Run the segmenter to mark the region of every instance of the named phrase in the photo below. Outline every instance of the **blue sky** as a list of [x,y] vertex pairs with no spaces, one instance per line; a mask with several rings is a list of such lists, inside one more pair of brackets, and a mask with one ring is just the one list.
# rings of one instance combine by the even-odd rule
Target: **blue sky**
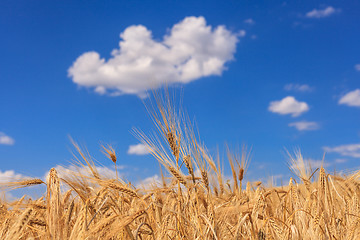
[[269,1],[265,3],[252,1],[134,1],[0,1],[0,84],[0,145],[0,179],[17,178],[23,176],[42,177],[52,166],[68,165],[72,158],[69,135],[82,145],[103,165],[111,167],[112,163],[101,154],[100,143],[112,144],[117,151],[121,172],[132,181],[158,174],[158,163],[149,155],[135,155],[145,153],[140,146],[129,151],[130,146],[140,143],[131,133],[133,126],[150,133],[153,126],[141,101],[151,87],[160,87],[166,82],[183,88],[184,108],[197,120],[201,137],[212,154],[226,143],[232,146],[244,144],[252,147],[252,160],[249,173],[254,178],[273,175],[288,177],[286,149],[290,151],[298,147],[316,165],[325,151],[328,170],[358,169],[360,154],[360,30],[360,1]]

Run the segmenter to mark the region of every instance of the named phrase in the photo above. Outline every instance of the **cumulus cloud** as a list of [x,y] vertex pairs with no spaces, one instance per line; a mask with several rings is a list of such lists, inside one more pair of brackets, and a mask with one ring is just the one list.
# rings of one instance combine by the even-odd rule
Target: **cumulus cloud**
[[290,168],[294,170],[298,168],[299,167],[303,167],[307,169],[313,169],[323,167],[328,167],[332,165],[333,165],[333,163],[322,161],[324,160],[320,160],[309,158],[307,158],[303,160],[305,162],[301,162],[300,159],[294,162],[290,165]]
[[346,163],[347,161],[347,159],[337,159],[336,158],[335,163],[343,164],[341,163]]
[[3,171],[5,172],[0,171],[0,182],[9,182],[18,181],[22,179],[29,178],[21,174],[17,173],[16,174],[14,170],[6,170],[8,171]]
[[287,126],[294,127],[300,131],[306,131],[315,130],[319,129],[319,124],[316,122],[302,121],[298,121],[300,122],[295,122],[289,123],[289,125]]
[[353,144],[341,145],[333,147],[327,147],[329,146],[323,147],[324,151],[328,152],[329,153],[334,152],[339,154],[343,156],[348,156],[356,158],[360,158],[360,143],[358,144]]
[[354,67],[356,71],[360,71],[360,64],[356,64]]
[[321,166],[324,167],[328,167],[332,165],[332,163],[326,162],[322,160],[307,159],[307,160],[312,168],[320,168]]
[[309,110],[309,107],[307,103],[298,101],[292,96],[288,96],[279,101],[274,101],[270,102],[270,104],[268,108],[269,111],[283,115],[290,114],[294,117],[300,116],[303,113]]
[[3,191],[4,192],[0,192],[0,200],[4,202],[12,202],[18,199],[18,198],[13,195],[12,193]]
[[252,25],[255,24],[255,21],[251,18],[244,20],[244,24],[245,23]]
[[349,92],[342,97],[340,99],[338,103],[340,104],[344,104],[350,106],[360,107],[360,89],[356,89],[356,90]]
[[134,145],[130,145],[127,153],[131,155],[146,155],[150,153],[150,149],[145,145],[140,143],[141,144]]
[[15,141],[14,139],[6,135],[5,133],[1,132],[0,133],[0,144],[7,145],[14,145]]
[[313,89],[313,88],[306,84],[299,84],[289,83],[291,84],[286,84],[284,87],[285,90],[288,91],[307,92],[311,92]]
[[[62,166],[58,164],[55,168],[60,178],[65,178],[74,176],[74,172],[75,174],[84,176],[93,177],[92,173],[89,167],[85,166],[86,167],[82,167],[71,165],[67,167]],[[98,173],[101,177],[103,177],[111,179],[115,179],[116,177],[116,173],[115,169],[106,167],[104,166],[96,166],[96,169]],[[49,171],[45,174],[44,178],[46,181],[47,177],[48,179]],[[117,166],[118,171],[119,170],[124,168],[125,167],[120,165],[121,166]],[[118,175],[119,176],[122,174]]]
[[323,18],[328,17],[339,11],[340,10],[333,8],[335,7],[329,6],[323,9],[313,9],[313,10],[306,13],[306,17],[309,18]]
[[244,30],[240,30],[237,35],[237,36],[241,37],[245,37],[246,35],[246,31]]
[[[5,184],[5,185],[1,186],[0,184],[0,200],[12,201],[16,200],[24,195],[26,195],[32,197],[38,197],[36,190],[39,186],[19,191],[15,190],[17,188],[15,187],[9,186]],[[32,179],[33,178],[16,172],[13,170],[0,171],[0,183],[18,182],[30,179]],[[12,190],[12,192],[11,193],[7,190]],[[2,190],[6,190],[6,191],[2,191]]]
[[203,77],[214,75],[221,75],[226,68],[225,64],[233,58],[238,40],[245,32],[234,33],[230,31],[224,26],[221,25],[214,28],[207,24],[204,17],[187,17],[172,27],[168,34],[164,36],[162,41],[155,40],[152,35],[151,31],[142,25],[135,25],[127,27],[120,35],[119,49],[112,50],[110,59],[101,58],[99,53],[93,51],[85,53],[78,57],[71,67],[68,70],[68,74],[77,85],[94,89],[96,93],[103,94],[117,95],[124,94],[132,94],[143,95],[147,90],[159,87],[165,84],[181,83],[185,84]]
[[153,187],[162,185],[161,184],[162,180],[156,173],[155,175],[144,179],[138,182],[136,185],[137,188],[142,188],[147,189]]

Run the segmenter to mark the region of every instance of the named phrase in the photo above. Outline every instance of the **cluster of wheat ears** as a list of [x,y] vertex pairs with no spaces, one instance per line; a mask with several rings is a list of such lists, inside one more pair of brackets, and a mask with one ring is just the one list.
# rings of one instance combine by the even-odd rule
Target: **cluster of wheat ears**
[[[75,144],[78,154],[78,164],[88,170],[89,174],[75,172],[61,177],[54,168],[50,170],[47,180],[33,179],[1,184],[9,188],[25,187],[42,184],[46,186],[46,194],[38,199],[22,198],[12,202],[0,202],[0,239],[131,239],[260,239],[360,239],[360,212],[359,201],[360,191],[359,172],[343,176],[327,173],[323,167],[313,170],[299,153],[291,158],[294,176],[287,186],[275,187],[266,187],[260,182],[247,182],[243,185],[249,161],[248,153],[244,150],[239,154],[233,154],[229,150],[227,156],[233,178],[226,180],[222,171],[220,157],[212,157],[195,132],[193,126],[180,108],[176,109],[168,93],[156,95],[146,104],[158,130],[157,134],[147,135],[139,131],[135,131],[137,137],[144,143],[166,171],[162,176],[161,182],[140,187],[136,187],[120,178],[108,178],[99,174],[93,160]],[[114,149],[109,146],[103,146],[103,151],[116,166],[117,159]]]

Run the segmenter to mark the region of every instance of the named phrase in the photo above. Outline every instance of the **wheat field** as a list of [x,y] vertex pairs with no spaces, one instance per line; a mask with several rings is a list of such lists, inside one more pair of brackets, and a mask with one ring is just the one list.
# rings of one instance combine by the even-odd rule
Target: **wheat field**
[[[74,172],[61,178],[56,169],[51,169],[46,181],[39,179],[26,179],[16,182],[3,183],[2,187],[8,189],[41,185],[46,186],[46,191],[40,199],[22,198],[12,202],[1,202],[0,213],[0,239],[8,240],[21,239],[51,239],[55,240],[72,239],[144,239],[259,239],[360,239],[360,208],[359,204],[360,190],[360,172],[345,175],[331,174],[322,167],[313,170],[299,152],[289,158],[295,178],[290,178],[287,185],[278,187],[266,186],[261,182],[245,182],[250,155],[246,147],[237,153],[228,149],[225,161],[218,156],[212,156],[201,141],[194,126],[181,108],[176,108],[167,93],[157,94],[146,105],[157,130],[156,134],[146,134],[138,130],[133,130],[137,138],[145,144],[161,165],[162,181],[137,187],[119,177],[111,178],[100,175],[92,159],[74,142],[74,146],[78,153],[77,166],[86,168],[89,173]],[[116,166],[117,158],[115,150],[111,146],[103,145],[103,152]],[[225,178],[222,167],[224,162],[229,162],[232,175],[230,180]]]

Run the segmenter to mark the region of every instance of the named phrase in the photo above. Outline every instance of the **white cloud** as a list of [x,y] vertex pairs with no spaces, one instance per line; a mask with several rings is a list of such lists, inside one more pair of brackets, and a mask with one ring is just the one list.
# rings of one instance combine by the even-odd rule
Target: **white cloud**
[[356,64],[354,67],[356,71],[360,71],[360,64]]
[[295,127],[297,130],[302,131],[316,130],[319,129],[319,124],[316,122],[302,121],[298,121],[300,122],[293,122],[288,125],[288,126],[293,127]]
[[13,195],[12,193],[3,191],[4,192],[0,192],[0,200],[4,202],[12,202],[18,199],[18,198]]
[[15,141],[14,139],[6,135],[5,133],[1,132],[0,133],[0,144],[7,145],[14,145]]
[[[82,167],[71,165],[67,167],[62,166],[58,164],[55,168],[60,178],[65,178],[74,176],[74,174],[84,176],[93,177],[92,173],[89,167],[85,166],[86,167]],[[116,179],[116,173],[115,169],[106,167],[104,166],[96,166],[96,170],[98,174],[102,177],[108,178],[111,179]],[[44,176],[44,179],[47,180],[49,174],[49,170]],[[117,166],[118,171],[119,170],[124,168],[125,167],[120,165],[121,166]],[[121,177],[121,174],[118,174],[119,177]]]
[[341,10],[337,9],[333,8],[335,7],[329,6],[323,9],[314,9],[311,11],[306,13],[306,17],[309,18],[323,18],[328,17]]
[[289,83],[291,84],[286,84],[284,87],[285,90],[288,91],[307,92],[310,92],[314,89],[313,88],[306,84],[297,84]]
[[19,180],[27,178],[27,177],[21,174],[15,173],[15,171],[13,170],[8,170],[4,172],[0,171],[0,182],[8,182],[19,181]]
[[306,102],[300,102],[296,100],[293,96],[288,96],[279,101],[274,101],[270,102],[270,104],[268,108],[269,111],[283,115],[287,114],[291,114],[294,118],[309,110],[309,107]]
[[127,27],[120,35],[119,49],[114,49],[111,53],[111,58],[107,60],[100,57],[99,53],[93,51],[85,53],[78,57],[71,67],[68,70],[68,75],[72,78],[73,82],[81,86],[92,88],[99,94],[111,94],[115,95],[126,94],[132,94],[143,95],[146,90],[159,87],[165,84],[181,83],[185,84],[203,77],[214,75],[221,75],[226,68],[225,63],[233,59],[238,38],[246,32],[233,33],[221,25],[214,28],[206,24],[205,17],[187,17],[172,27],[168,34],[164,36],[162,41],[158,41],[153,38],[151,31],[144,26],[140,25],[135,25]]
[[343,164],[341,163],[346,163],[347,161],[347,159],[337,159],[336,158],[335,163]]
[[142,188],[147,189],[156,186],[160,186],[162,179],[156,174],[153,176],[149,177],[142,180],[138,183],[136,185],[137,189],[138,188],[144,187]]
[[245,37],[246,35],[246,31],[244,30],[240,30],[237,35],[237,36],[241,37]]
[[283,178],[284,180],[285,176],[286,175],[280,174],[274,174],[276,175],[271,175],[270,177],[270,181],[275,184],[272,184],[275,186],[279,179],[281,182]]
[[244,20],[244,24],[245,23],[252,25],[255,24],[255,21],[251,18]]
[[349,106],[353,106],[360,107],[360,89],[356,89],[356,90],[349,92],[342,97],[341,98],[338,103],[340,104],[344,104]]
[[145,145],[140,143],[141,144],[134,145],[130,145],[127,153],[131,155],[145,155],[150,153],[150,152],[149,148]]
[[307,159],[304,161],[308,161],[311,167],[314,168],[320,168],[321,166],[324,167],[328,167],[332,165],[332,163],[326,162],[322,160]]
[[325,168],[326,167],[328,167],[332,165],[332,163],[323,161],[324,160],[318,160],[310,158],[307,158],[306,160],[305,158],[303,163],[300,161],[299,160],[292,163],[290,167],[292,169],[297,169],[297,167],[301,166],[305,168],[309,168],[313,169],[320,168],[321,166]]
[[334,152],[339,154],[343,156],[348,156],[356,158],[360,158],[360,142],[359,144],[355,144],[341,145],[334,147],[323,147],[324,151],[328,152],[329,153]]

